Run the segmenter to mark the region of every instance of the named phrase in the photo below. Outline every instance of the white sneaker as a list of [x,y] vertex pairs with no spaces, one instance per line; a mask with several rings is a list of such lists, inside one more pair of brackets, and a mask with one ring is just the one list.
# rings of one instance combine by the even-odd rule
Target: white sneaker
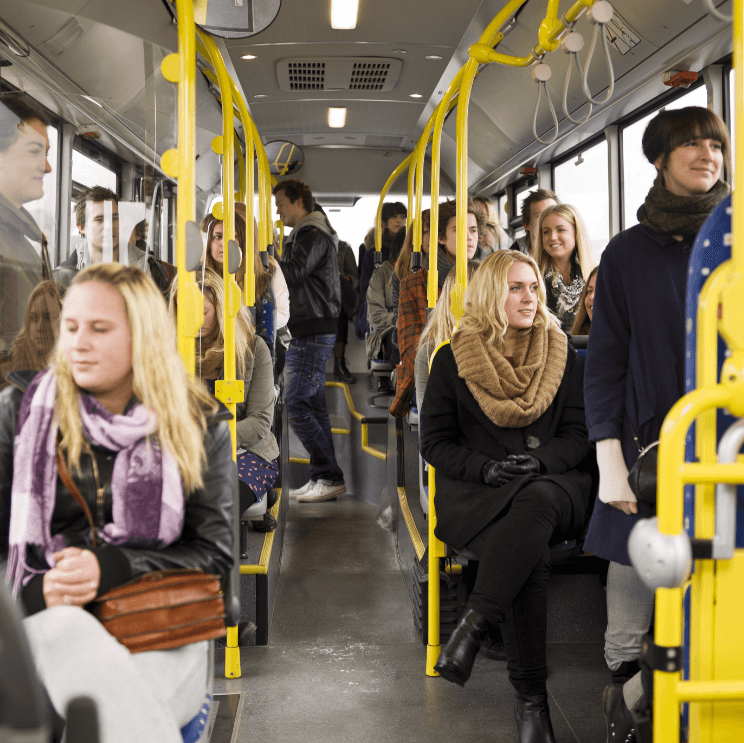
[[315,487],[316,481],[310,479],[306,484],[299,488],[289,490],[289,497],[294,498],[305,494],[310,490]]
[[297,500],[301,502],[317,502],[330,500],[334,499],[338,496],[342,495],[346,492],[345,483],[341,481],[334,482],[322,479],[317,481],[313,488],[298,496]]

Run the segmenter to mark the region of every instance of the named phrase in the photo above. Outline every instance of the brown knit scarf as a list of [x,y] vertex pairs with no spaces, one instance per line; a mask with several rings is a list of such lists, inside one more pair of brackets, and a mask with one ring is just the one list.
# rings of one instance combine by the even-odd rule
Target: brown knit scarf
[[657,232],[694,238],[704,222],[719,202],[729,194],[729,186],[720,180],[706,193],[693,196],[680,196],[673,194],[664,187],[663,177],[661,171],[657,176],[652,187],[637,214],[640,224]]
[[522,428],[533,422],[545,412],[554,399],[564,374],[567,356],[567,336],[559,329],[551,325],[547,327],[535,327],[520,333],[515,346],[511,365],[492,344],[486,344],[482,336],[472,332],[457,330],[453,336],[451,344],[460,377],[465,380],[470,391],[487,417],[496,425],[503,428]]

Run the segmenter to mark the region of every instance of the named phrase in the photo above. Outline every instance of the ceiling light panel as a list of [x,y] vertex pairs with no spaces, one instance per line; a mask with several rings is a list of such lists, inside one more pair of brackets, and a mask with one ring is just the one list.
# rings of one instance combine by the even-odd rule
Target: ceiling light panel
[[345,30],[354,29],[357,23],[359,0],[332,0],[331,7],[331,25],[333,29]]
[[332,128],[341,128],[345,126],[346,120],[346,108],[334,108],[332,107],[328,109],[328,125]]

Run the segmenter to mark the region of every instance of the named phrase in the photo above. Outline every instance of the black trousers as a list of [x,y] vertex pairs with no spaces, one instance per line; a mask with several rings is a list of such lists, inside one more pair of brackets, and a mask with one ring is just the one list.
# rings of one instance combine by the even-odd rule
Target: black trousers
[[562,488],[550,482],[540,480],[528,484],[516,495],[509,508],[465,546],[480,557],[475,585],[468,602],[469,607],[483,615],[491,624],[500,625],[504,640],[510,681],[518,693],[527,694],[545,693],[546,672],[547,591],[551,563],[548,543],[555,536],[569,532],[573,519],[573,507],[569,497]]

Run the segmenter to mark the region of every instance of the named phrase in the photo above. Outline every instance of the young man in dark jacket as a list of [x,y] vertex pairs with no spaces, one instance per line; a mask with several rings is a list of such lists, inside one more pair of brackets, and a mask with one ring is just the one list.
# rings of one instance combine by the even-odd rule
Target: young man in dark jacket
[[332,499],[345,492],[343,474],[336,460],[324,388],[326,367],[336,339],[337,321],[341,305],[341,294],[337,255],[338,237],[323,213],[314,211],[314,200],[310,188],[299,180],[289,179],[279,183],[273,190],[278,215],[285,226],[294,228],[285,242],[280,263],[290,294],[290,318],[288,324],[292,337],[286,356],[285,369],[286,402],[293,429],[310,455],[310,479],[303,487],[290,492],[301,501],[313,502]]

